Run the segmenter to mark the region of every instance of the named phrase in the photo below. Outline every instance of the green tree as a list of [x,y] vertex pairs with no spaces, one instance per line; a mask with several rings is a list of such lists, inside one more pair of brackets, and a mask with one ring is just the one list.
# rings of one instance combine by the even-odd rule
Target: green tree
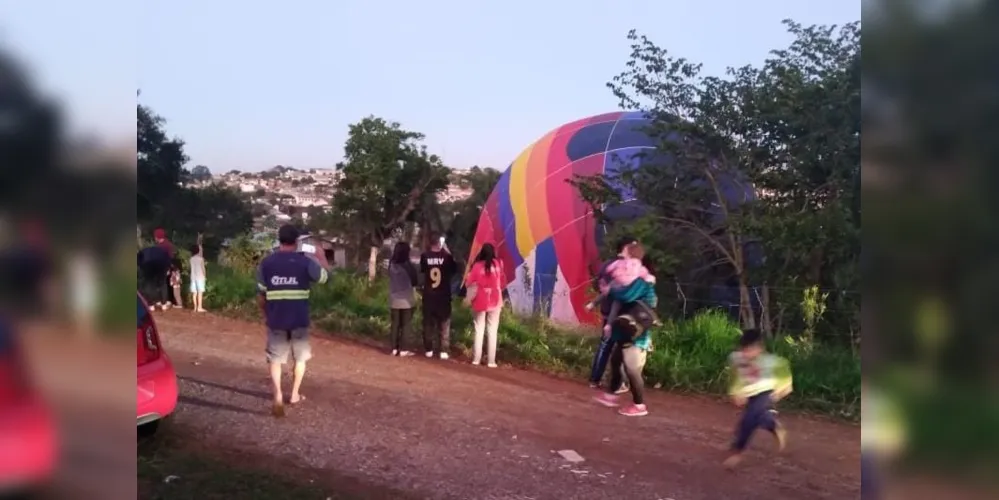
[[215,185],[202,189],[182,189],[166,199],[155,217],[148,222],[151,227],[163,227],[167,229],[172,240],[177,244],[187,246],[195,243],[198,234],[203,234],[203,244],[208,254],[214,255],[226,239],[235,237],[246,232],[252,227],[253,217],[249,202],[238,192],[232,189]]
[[366,240],[369,246],[369,278],[374,280],[378,253],[384,241],[400,230],[406,222],[414,219],[414,212],[434,202],[437,193],[446,188],[448,170],[438,156],[428,153],[426,146],[422,144],[423,134],[402,129],[399,123],[370,116],[350,126],[344,149],[344,161],[336,166],[343,176],[338,184],[337,193],[333,200],[334,210],[342,220],[341,228],[349,226]]
[[[614,186],[624,185],[659,223],[673,253],[688,269],[703,266],[739,285],[742,324],[753,327],[758,323],[751,307],[750,282],[756,279],[785,286],[849,286],[859,254],[860,220],[855,217],[859,182],[859,129],[860,123],[859,22],[840,27],[803,27],[791,21],[784,21],[794,40],[787,49],[773,51],[763,66],[729,69],[723,77],[701,75],[701,65],[673,55],[647,38],[631,31],[632,51],[626,70],[607,84],[625,108],[644,110],[653,121],[647,132],[658,141],[658,152],[647,156],[644,168],[598,177],[577,178],[573,182],[595,209],[622,202]],[[747,261],[746,247],[762,243],[767,259],[762,269],[754,269]],[[741,194],[755,191],[756,197]]]
[[193,177],[184,167],[188,157],[184,154],[184,142],[178,138],[169,139],[164,129],[165,120],[146,106],[138,105],[137,118],[137,187],[139,207],[138,218],[140,228],[164,227],[176,244],[187,245],[195,244],[198,234],[203,234],[206,251],[216,252],[223,240],[247,231],[252,225],[252,216],[249,204],[239,192],[219,186],[212,186],[205,189],[192,189],[183,185]]
[[199,181],[206,181],[211,180],[212,176],[210,169],[206,166],[202,165],[196,165],[191,171],[190,175],[192,180]]
[[440,208],[444,214],[450,218],[447,232],[450,239],[449,246],[457,259],[464,255],[471,260],[470,252],[480,215],[489,197],[499,180],[501,173],[493,168],[474,166],[458,178],[451,181],[472,190],[468,198],[453,203]]
[[181,183],[187,179],[187,173],[184,166],[188,159],[184,152],[184,142],[177,138],[169,138],[163,128],[165,120],[147,107],[140,104],[137,107],[137,212],[140,219],[152,217],[156,207],[166,198],[181,189]]
[[265,203],[253,203],[251,207],[251,212],[253,217],[263,217],[267,215],[271,212],[272,206]]

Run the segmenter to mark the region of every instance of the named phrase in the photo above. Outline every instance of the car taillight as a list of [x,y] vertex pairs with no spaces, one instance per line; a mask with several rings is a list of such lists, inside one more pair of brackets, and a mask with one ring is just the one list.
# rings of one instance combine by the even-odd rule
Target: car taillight
[[151,321],[148,321],[137,328],[137,362],[140,366],[156,360],[161,356],[161,351],[158,336],[155,328]]
[[26,371],[22,365],[18,360],[6,360],[0,359],[0,405],[16,402],[29,393],[29,386]]

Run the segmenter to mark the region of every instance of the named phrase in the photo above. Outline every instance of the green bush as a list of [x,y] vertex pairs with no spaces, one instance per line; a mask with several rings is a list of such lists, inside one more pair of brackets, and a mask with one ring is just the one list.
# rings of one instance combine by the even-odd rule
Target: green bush
[[[706,311],[686,321],[667,321],[653,332],[653,346],[645,370],[645,379],[650,386],[659,385],[667,389],[722,395],[727,391],[728,376],[726,369],[727,357],[734,347],[739,334],[739,328],[721,312]],[[859,418],[860,400],[860,359],[849,350],[810,344],[805,345],[779,340],[771,343],[772,350],[790,361],[794,375],[795,392],[787,399],[787,405],[853,419]],[[581,377],[588,374],[598,340],[597,336],[568,332],[539,317],[519,318],[505,311],[501,318],[498,343],[498,357],[505,362],[514,362],[551,372]],[[383,279],[369,285],[366,278],[346,272],[333,272],[328,283],[313,288],[310,301],[316,326],[329,332],[388,341],[389,315],[387,285]],[[211,266],[205,307],[242,316],[259,316],[254,299],[256,288],[253,275],[220,266]],[[456,301],[452,318],[452,346],[466,354],[470,352],[473,340],[471,310]],[[421,321],[418,307],[413,330],[419,333]],[[415,336],[410,342],[418,345]]]

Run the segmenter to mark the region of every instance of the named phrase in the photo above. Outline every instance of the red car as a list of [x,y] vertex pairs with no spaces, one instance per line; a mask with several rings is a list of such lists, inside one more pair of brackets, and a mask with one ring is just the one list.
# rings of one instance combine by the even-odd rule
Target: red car
[[20,344],[11,326],[0,319],[0,497],[41,488],[53,477],[58,460],[58,438],[55,421],[51,409],[33,385]]
[[143,433],[151,433],[155,431],[160,421],[170,415],[175,409],[178,398],[178,387],[176,373],[170,360],[163,348],[153,316],[148,305],[141,295],[137,293],[137,425]]

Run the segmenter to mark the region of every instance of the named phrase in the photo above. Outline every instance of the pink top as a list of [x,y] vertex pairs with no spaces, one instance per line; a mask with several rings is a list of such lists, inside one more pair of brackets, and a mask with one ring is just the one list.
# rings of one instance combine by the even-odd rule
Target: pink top
[[495,259],[492,263],[492,269],[490,273],[486,273],[484,262],[475,262],[466,279],[466,287],[477,287],[476,292],[470,304],[474,312],[481,312],[491,310],[502,306],[502,291],[504,287],[505,275],[502,261]]
[[623,288],[628,286],[638,279],[642,279],[650,283],[655,283],[656,279],[642,263],[640,259],[624,257],[611,263],[607,268],[607,272],[611,279],[609,286],[611,288]]

